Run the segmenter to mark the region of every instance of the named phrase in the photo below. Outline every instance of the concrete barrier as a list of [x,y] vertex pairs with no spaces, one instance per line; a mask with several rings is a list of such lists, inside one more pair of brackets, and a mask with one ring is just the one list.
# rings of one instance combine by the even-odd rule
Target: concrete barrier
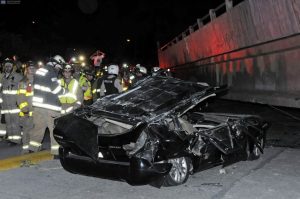
[[175,76],[193,81],[204,81],[214,85],[221,85],[226,84],[231,88],[229,93],[225,98],[238,100],[255,102],[290,107],[300,107],[300,6],[300,1],[292,0],[250,0],[246,0],[230,10],[178,42],[158,51],[160,67],[165,68],[170,68]]

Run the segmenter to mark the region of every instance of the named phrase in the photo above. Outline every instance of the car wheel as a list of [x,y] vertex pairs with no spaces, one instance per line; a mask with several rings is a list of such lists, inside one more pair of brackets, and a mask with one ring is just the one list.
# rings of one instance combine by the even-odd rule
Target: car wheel
[[[248,149],[249,151],[247,155],[248,155],[248,160],[255,160],[259,159],[261,154],[262,154],[258,146],[253,143],[252,146],[252,150],[249,146],[249,140],[248,142]],[[263,137],[259,139],[260,144],[261,142],[261,147],[264,148],[265,144],[265,138],[263,135]]]
[[168,160],[168,162],[172,164],[172,167],[164,182],[164,186],[176,186],[184,183],[187,181],[189,177],[190,167],[191,162],[190,158],[184,157],[179,157],[181,158],[177,158]]

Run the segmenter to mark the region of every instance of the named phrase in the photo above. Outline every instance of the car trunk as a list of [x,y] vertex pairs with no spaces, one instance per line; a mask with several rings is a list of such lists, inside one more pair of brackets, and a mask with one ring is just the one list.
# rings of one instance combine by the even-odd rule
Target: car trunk
[[77,155],[86,155],[94,159],[97,159],[98,153],[98,146],[97,142],[98,128],[95,124],[72,114],[64,116],[55,121],[54,137],[55,137],[57,142],[62,146],[69,149],[73,153]]
[[[99,158],[99,152],[105,150],[111,152],[115,151],[120,157],[126,155],[122,147],[125,144],[136,141],[140,133],[140,131],[145,125],[141,123],[137,123],[136,125],[123,123],[119,118],[112,119],[111,117],[100,117],[92,119],[90,118],[93,122],[90,121],[77,116],[73,114],[69,114],[60,118],[56,123],[54,131],[54,135],[59,144],[70,149],[72,153],[79,155],[87,155],[95,160]],[[113,160],[116,154],[108,154],[106,152],[102,154],[109,159]]]

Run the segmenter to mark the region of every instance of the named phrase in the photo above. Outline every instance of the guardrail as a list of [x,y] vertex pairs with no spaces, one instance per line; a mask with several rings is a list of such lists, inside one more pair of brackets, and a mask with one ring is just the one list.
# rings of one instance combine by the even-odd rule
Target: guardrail
[[[175,44],[194,32],[204,26],[204,25],[209,23],[216,18],[221,15],[225,13],[242,1],[244,0],[225,0],[225,2],[221,4],[217,7],[213,9],[210,9],[208,14],[202,17],[197,19],[197,23],[193,24],[195,25],[190,26],[183,32],[177,36],[172,40],[163,46],[158,48],[162,51],[166,50],[166,49],[174,44]],[[234,4],[233,5],[233,1],[237,2],[239,3]]]

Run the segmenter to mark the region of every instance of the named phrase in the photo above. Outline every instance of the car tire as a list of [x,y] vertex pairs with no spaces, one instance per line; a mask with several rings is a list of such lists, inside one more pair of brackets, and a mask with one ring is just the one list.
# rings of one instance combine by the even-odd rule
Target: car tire
[[[256,160],[260,158],[261,152],[259,148],[258,148],[253,142],[250,146],[249,141],[248,139],[247,146],[248,144],[247,148],[248,152],[247,151],[248,160],[253,161],[251,160]],[[263,149],[264,149],[265,145],[266,138],[264,137],[266,136],[262,136],[259,140],[259,142],[260,142]]]
[[172,163],[173,166],[168,174],[165,179],[163,186],[175,186],[183,184],[188,180],[190,172],[191,164],[191,159],[187,157],[179,157],[181,158],[177,158],[168,160],[169,163]]

